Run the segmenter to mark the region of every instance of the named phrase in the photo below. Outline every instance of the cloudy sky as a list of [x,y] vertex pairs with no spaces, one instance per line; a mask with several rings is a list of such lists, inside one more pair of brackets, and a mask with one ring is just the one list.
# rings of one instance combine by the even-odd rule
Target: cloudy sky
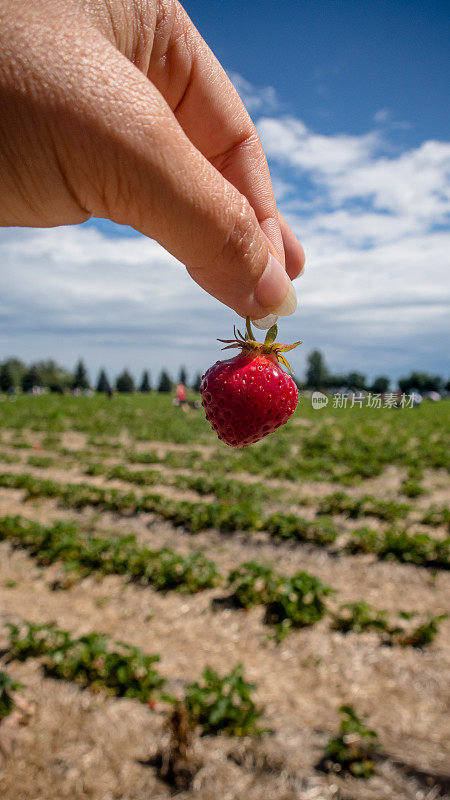
[[[299,309],[281,328],[283,340],[301,338],[304,343],[292,357],[295,372],[302,375],[307,353],[319,347],[333,370],[357,369],[369,375],[387,374],[395,378],[414,368],[450,375],[449,353],[450,154],[448,107],[448,14],[443,3],[385,2],[288,2],[282,3],[191,0],[185,4],[193,20],[229,72],[256,123],[268,157],[279,206],[304,244],[307,258],[306,274],[297,281]],[[12,228],[0,230],[0,359],[13,354],[28,360],[52,356],[69,367],[83,355],[94,378],[101,365],[115,374],[126,365],[137,375],[146,367],[155,375],[166,364],[175,372],[184,363],[191,374],[207,367],[220,354],[215,337],[226,338],[237,318],[193,283],[179,264],[155,243],[129,229],[93,219],[80,227],[38,230]]]

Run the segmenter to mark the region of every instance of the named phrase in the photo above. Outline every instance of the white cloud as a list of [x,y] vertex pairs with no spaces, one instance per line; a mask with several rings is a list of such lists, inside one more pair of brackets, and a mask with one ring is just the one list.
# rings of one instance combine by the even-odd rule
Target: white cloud
[[381,149],[387,147],[377,132],[370,132],[359,137],[340,134],[332,136],[325,136],[311,131],[299,120],[290,117],[281,119],[263,117],[257,124],[268,157],[280,165],[294,168],[300,173],[308,174],[321,192],[321,204],[330,203],[335,207],[349,201],[371,202],[374,210],[409,216],[421,224],[431,225],[444,222],[450,212],[450,143],[435,141],[426,141],[419,147],[394,156],[381,155]]
[[241,75],[233,71],[229,71],[228,76],[237,90],[245,106],[251,115],[257,112],[261,112],[268,113],[276,111],[279,107],[279,103],[275,89],[271,86],[265,87],[257,87],[247,80]]
[[330,177],[340,175],[366,161],[378,146],[378,133],[372,132],[359,137],[343,134],[329,136],[313,133],[301,120],[291,117],[281,119],[264,117],[258,120],[258,129],[268,157],[297,169],[315,173],[319,177]]
[[385,107],[380,109],[374,114],[373,118],[376,123],[384,123],[388,121],[390,119],[391,115],[389,108]]

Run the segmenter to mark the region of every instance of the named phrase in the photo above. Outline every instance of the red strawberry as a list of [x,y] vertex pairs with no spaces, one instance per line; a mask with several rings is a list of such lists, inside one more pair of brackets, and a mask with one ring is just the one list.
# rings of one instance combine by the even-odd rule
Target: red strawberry
[[257,342],[252,331],[249,318],[247,318],[245,338],[238,330],[233,340],[219,340],[228,344],[224,349],[241,348],[241,352],[233,358],[217,362],[203,376],[200,390],[207,419],[221,440],[230,446],[243,447],[256,442],[287,422],[297,407],[298,391],[293,379],[281,369],[279,361],[291,369],[282,353],[295,348],[300,342],[290,345],[276,344],[277,326],[273,326],[268,332],[264,343]]

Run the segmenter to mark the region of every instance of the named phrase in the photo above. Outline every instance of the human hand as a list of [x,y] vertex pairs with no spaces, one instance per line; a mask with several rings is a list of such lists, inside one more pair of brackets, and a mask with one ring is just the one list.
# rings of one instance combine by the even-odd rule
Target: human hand
[[304,262],[303,249],[282,217],[278,214],[265,155],[253,124],[229,79],[177,0],[19,0],[0,0],[0,224],[41,227],[79,223],[94,215],[128,225],[154,239],[185,264],[190,275],[203,288],[243,316],[261,318],[273,310],[280,314],[292,313],[297,303],[291,280],[301,272]]

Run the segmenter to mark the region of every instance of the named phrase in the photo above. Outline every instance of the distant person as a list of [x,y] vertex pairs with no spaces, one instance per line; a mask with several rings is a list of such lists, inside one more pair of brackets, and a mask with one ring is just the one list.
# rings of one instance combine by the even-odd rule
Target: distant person
[[0,103],[2,111],[0,146],[0,225],[44,227],[80,223],[94,216],[129,225],[155,240],[185,264],[190,275],[200,286],[241,315],[260,319],[272,312],[289,316],[296,308],[296,295],[291,280],[301,273],[304,263],[303,249],[277,209],[265,155],[255,128],[233,85],[177,0],[129,0],[39,0],[16,2],[0,0]]
[[177,384],[176,389],[176,397],[180,405],[181,404],[186,402],[186,389],[185,385],[181,382]]
[[181,382],[179,382],[176,387],[175,393],[175,397],[173,401],[173,405],[177,407],[181,407],[185,411],[189,410],[188,409],[187,394],[185,385]]

